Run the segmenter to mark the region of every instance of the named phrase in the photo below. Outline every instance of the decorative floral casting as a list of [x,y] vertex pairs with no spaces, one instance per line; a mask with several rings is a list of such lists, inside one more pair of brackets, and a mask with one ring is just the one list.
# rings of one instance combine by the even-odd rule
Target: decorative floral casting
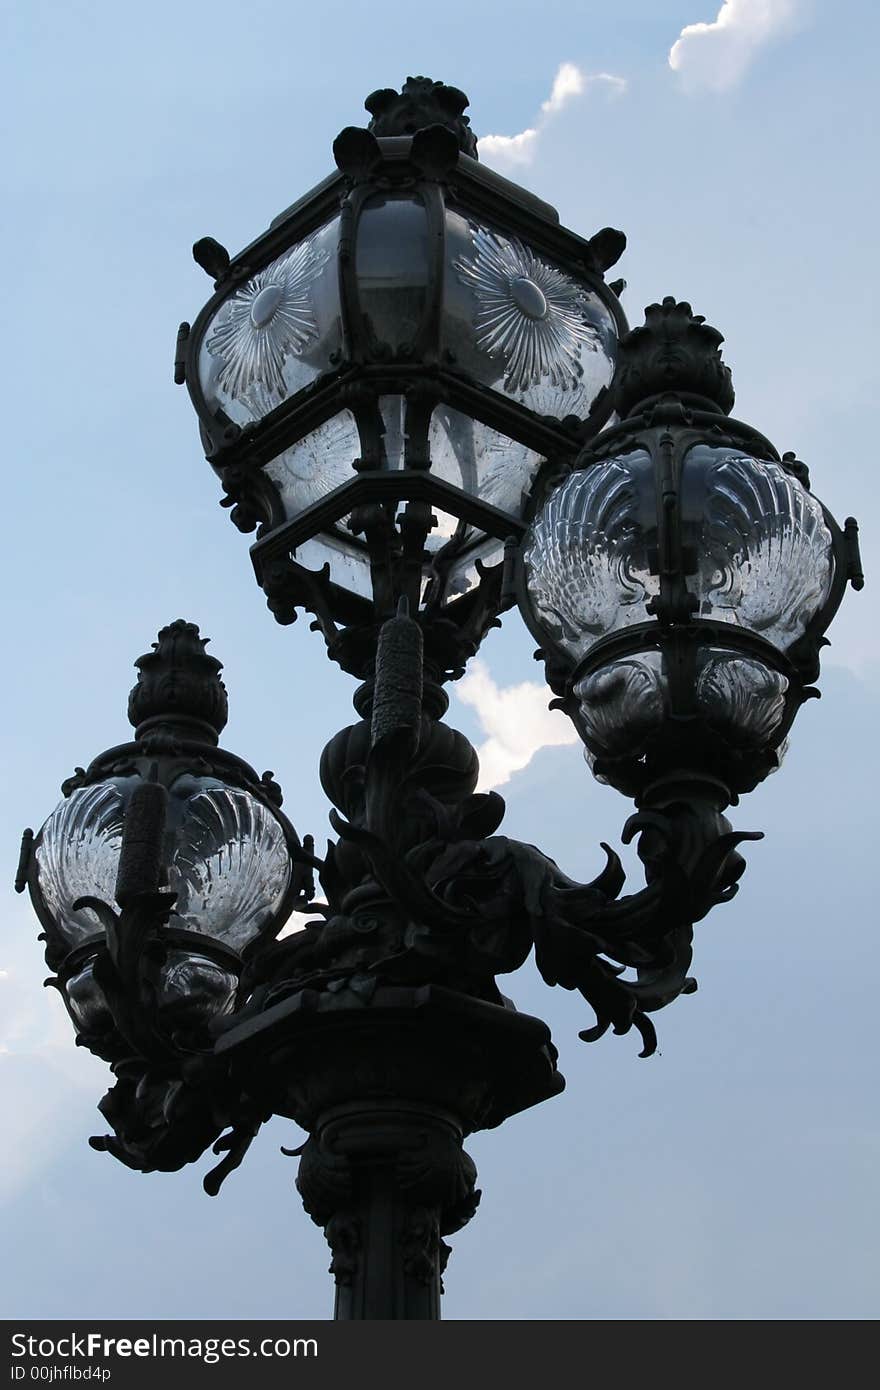
[[316,250],[312,242],[306,240],[250,280],[229,299],[206,345],[208,352],[222,361],[218,378],[220,386],[235,398],[245,397],[256,388],[268,396],[285,396],[284,368],[290,356],[299,356],[307,344],[317,336],[318,327],[310,289],[329,259],[329,252]]
[[476,343],[492,356],[504,358],[506,390],[516,393],[546,382],[563,391],[578,385],[583,373],[580,355],[583,348],[596,352],[600,346],[599,334],[591,322],[588,294],[558,269],[547,263],[517,239],[501,237],[482,228],[472,226],[473,254],[453,262],[461,280],[473,290],[478,306],[475,322]]

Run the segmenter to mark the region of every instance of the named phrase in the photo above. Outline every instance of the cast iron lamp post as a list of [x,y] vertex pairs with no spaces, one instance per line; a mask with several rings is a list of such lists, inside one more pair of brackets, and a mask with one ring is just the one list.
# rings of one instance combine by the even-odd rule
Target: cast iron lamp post
[[[734,395],[716,331],[671,298],[647,309],[645,325],[629,333],[608,270],[625,245],[611,228],[585,240],[561,228],[553,209],[478,164],[462,93],[422,78],[369,97],[370,129],[346,129],[333,146],[339,168],[234,260],[213,240],[198,242],[195,257],[216,278],[214,297],[179,338],[176,378],[190,386],[206,450],[238,528],[257,532],[251,559],[278,621],[310,610],[333,658],[358,680],[356,722],[329,742],[320,765],[338,839],[320,861],[281,813],[278,784],[217,746],[227,710],[218,666],[193,624],[171,623],[139,666],[128,712],[135,734],[64,784],[65,798],[35,838],[26,831],[18,886],[29,885],[55,977],[81,1042],[110,1063],[117,1081],[100,1106],[114,1133],[91,1142],[138,1170],[177,1169],[211,1147],[224,1158],[204,1182],[215,1193],[263,1121],[277,1113],[307,1130],[296,1186],[331,1245],[337,1318],[438,1318],[446,1236],[471,1219],[480,1196],[462,1140],[563,1089],[546,1025],[517,1011],[495,982],[534,954],[545,981],[580,991],[596,1016],[581,1038],[638,1030],[646,1056],[656,1043],[650,1015],[689,989],[693,924],[735,892],[744,863],[724,811],[779,765],[793,720],[818,673],[818,652],[848,580],[861,587],[855,522],[840,529],[810,491],[805,466],[729,415]],[[477,793],[477,757],[467,740],[444,724],[444,682],[459,676],[500,613],[518,603],[541,648],[549,684],[581,733],[594,773],[636,801],[623,838],[637,838],[647,885],[628,897],[615,853],[593,884],[572,883],[542,852],[497,834],[504,807],[496,793]],[[316,872],[325,896],[302,931],[280,936],[292,909],[312,902]]]

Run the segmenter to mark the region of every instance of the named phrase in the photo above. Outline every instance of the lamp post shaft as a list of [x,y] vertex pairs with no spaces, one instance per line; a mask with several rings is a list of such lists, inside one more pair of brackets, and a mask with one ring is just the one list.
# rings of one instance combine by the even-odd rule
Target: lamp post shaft
[[341,1160],[348,1166],[348,1195],[324,1227],[333,1254],[330,1269],[336,1280],[335,1320],[440,1319],[441,1272],[448,1250],[440,1236],[444,1191],[450,1158],[455,1166],[462,1161],[460,1131],[452,1119],[428,1108],[383,1103],[346,1106],[326,1119],[316,1133],[317,1145],[331,1165]]

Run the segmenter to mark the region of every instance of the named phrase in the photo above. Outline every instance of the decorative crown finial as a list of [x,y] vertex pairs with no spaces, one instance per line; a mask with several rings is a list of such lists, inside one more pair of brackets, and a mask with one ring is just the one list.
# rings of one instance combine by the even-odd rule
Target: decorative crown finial
[[617,371],[613,389],[616,411],[624,417],[649,398],[668,393],[701,397],[727,414],[731,410],[735,397],[730,370],[722,361],[720,349],[724,337],[700,315],[694,315],[690,304],[667,296],[661,303],[649,305],[645,311],[645,324],[632,330],[620,341]]
[[129,696],[128,715],[138,740],[150,733],[162,732],[216,744],[228,717],[226,689],[219,675],[223,665],[204,650],[209,639],[201,637],[197,625],[178,619],[160,630],[151,651],[137,659],[138,679]]
[[377,137],[412,135],[423,128],[433,125],[443,125],[456,135],[461,150],[473,158],[477,158],[477,141],[464,112],[469,103],[465,93],[442,82],[421,76],[407,78],[400,93],[393,89],[379,89],[366,98],[365,107],[371,116],[368,130]]

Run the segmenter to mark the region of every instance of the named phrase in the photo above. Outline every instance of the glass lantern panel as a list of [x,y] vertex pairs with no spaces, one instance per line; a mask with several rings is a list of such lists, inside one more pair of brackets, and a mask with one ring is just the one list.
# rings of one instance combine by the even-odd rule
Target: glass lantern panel
[[455,367],[537,413],[561,419],[570,414],[585,419],[600,390],[611,382],[616,355],[617,329],[611,313],[589,287],[527,243],[447,209],[447,266],[444,287],[444,348],[453,355]]
[[372,585],[369,558],[366,548],[343,534],[346,521],[345,517],[336,527],[298,544],[291,553],[297,563],[314,572],[319,572],[329,565],[329,578],[332,583],[348,592],[366,599],[372,599]]
[[222,782],[185,776],[173,783],[172,801],[185,797],[174,839],[174,848],[168,872],[168,886],[179,894],[170,922],[221,941],[241,951],[278,912],[289,885],[292,867],[282,825],[264,804],[245,791]]
[[113,1019],[104,992],[94,977],[94,957],[86,962],[78,972],[68,979],[64,988],[70,1012],[76,1024],[85,1034],[98,1034],[107,1030],[113,1026]]
[[61,935],[71,949],[91,938],[103,936],[103,927],[94,912],[87,908],[73,911],[73,903],[87,895],[114,906],[125,801],[137,778],[107,780],[77,789],[58,806],[42,827],[36,849],[37,881],[45,904]]
[[260,419],[330,369],[343,344],[336,254],[340,219],[336,218],[284,253],[223,300],[204,332],[199,352],[199,380],[208,408],[222,410],[229,419],[242,426]]
[[414,199],[377,195],[367,200],[357,224],[355,262],[359,307],[377,344],[387,345],[394,353],[412,343],[421,327],[426,303],[429,274],[428,230],[425,207]]
[[355,418],[351,411],[346,409],[326,421],[264,466],[264,472],[275,484],[280,494],[286,519],[290,520],[310,506],[320,501],[336,488],[355,479],[354,463],[360,456],[360,439]]
[[615,631],[650,619],[646,605],[659,591],[659,580],[652,557],[656,549],[656,519],[653,466],[647,451],[637,450],[574,473],[552,492],[535,521],[524,554],[527,589],[538,620],[569,655],[579,660],[596,641]]
[[406,398],[401,395],[384,395],[379,397],[378,404],[382,423],[385,466],[388,470],[396,470],[405,468],[406,430],[405,432]]
[[429,431],[429,443],[432,474],[477,498],[517,518],[522,517],[529,491],[542,461],[541,455],[512,440],[484,423],[473,419],[446,405],[439,405],[433,413]]
[[730,649],[707,647],[700,649],[696,690],[698,708],[711,726],[721,732],[730,743],[739,748],[760,748],[771,742],[782,724],[786,707],[786,694],[789,684],[788,678],[760,660]]
[[237,975],[206,956],[183,950],[169,951],[161,972],[156,993],[156,1005],[166,1026],[190,1026],[205,1025],[213,1018],[227,1013],[232,1009],[238,982]]
[[682,468],[681,493],[684,540],[696,556],[696,572],[687,582],[700,601],[697,616],[749,628],[783,651],[799,638],[829,596],[833,571],[833,542],[820,504],[795,477],[777,463],[760,461],[733,450],[699,445],[689,450]]
[[432,555],[427,570],[425,589],[425,599],[433,600],[438,592],[444,605],[452,602],[478,586],[481,580],[480,567],[488,568],[502,563],[504,558],[504,543],[460,524],[447,543]]
[[[573,693],[578,703],[581,725],[596,749],[608,756],[638,757],[643,751],[646,740],[660,729],[671,710],[668,676],[660,650],[645,650],[612,660],[575,682]],[[696,703],[699,714],[736,749],[758,749],[773,745],[785,716],[788,681],[784,675],[757,659],[727,648],[701,646],[697,653]]]
[[646,739],[660,728],[666,716],[668,689],[661,652],[647,649],[610,662],[581,678],[573,687],[573,694],[578,703],[580,718],[584,731],[595,747],[608,756],[636,757],[641,753]]
[[[443,403],[435,408],[430,421],[428,438],[431,474],[517,518],[522,516],[530,489],[543,459],[541,455],[485,424]],[[386,468],[396,469],[405,467],[405,397],[388,395],[378,398],[383,425]]]
[[[168,886],[179,894],[169,922],[242,948],[277,911],[287,890],[292,869],[282,827],[266,806],[246,792],[218,781],[185,774],[174,781],[170,793],[167,826]],[[56,809],[43,827],[36,850],[38,883],[47,909],[71,948],[104,932],[92,909],[73,910],[72,903],[87,895],[114,906],[125,806],[139,778],[106,780],[77,790]]]

